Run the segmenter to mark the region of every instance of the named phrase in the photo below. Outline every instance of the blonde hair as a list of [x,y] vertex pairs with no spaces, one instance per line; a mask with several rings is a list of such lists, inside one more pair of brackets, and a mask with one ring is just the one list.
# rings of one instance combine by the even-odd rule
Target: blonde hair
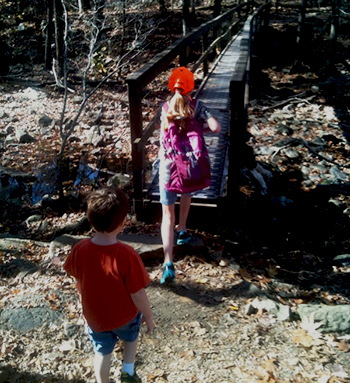
[[[176,124],[182,128],[185,128],[186,118],[192,118],[194,115],[194,111],[191,106],[189,97],[186,96],[176,91],[174,95],[168,103],[169,105],[168,111],[166,116],[164,110],[163,112],[162,125],[162,129],[167,130],[170,122],[176,122]],[[176,119],[179,118],[181,119]]]

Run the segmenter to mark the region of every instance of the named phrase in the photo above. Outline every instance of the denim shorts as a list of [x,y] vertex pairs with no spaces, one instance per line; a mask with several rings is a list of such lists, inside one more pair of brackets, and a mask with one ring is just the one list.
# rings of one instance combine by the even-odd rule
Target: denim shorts
[[[178,193],[166,190],[164,184],[162,187],[161,184],[159,189],[160,191],[160,203],[167,206],[174,205],[177,200],[179,194]],[[193,193],[184,193],[184,195],[188,195],[188,196],[192,197]]]
[[139,311],[138,315],[129,322],[123,326],[110,331],[96,332],[92,330],[88,325],[87,327],[88,335],[91,342],[93,346],[94,352],[102,355],[106,355],[111,354],[119,338],[128,342],[134,342],[138,337],[140,329],[141,323],[141,314]]
[[177,200],[177,193],[170,191],[166,190],[164,186],[165,185],[160,185],[160,203],[164,205],[174,205]]

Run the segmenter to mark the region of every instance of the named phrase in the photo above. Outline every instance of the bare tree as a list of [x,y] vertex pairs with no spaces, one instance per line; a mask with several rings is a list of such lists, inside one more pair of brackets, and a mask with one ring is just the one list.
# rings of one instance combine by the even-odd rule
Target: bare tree
[[[134,26],[134,39],[127,50],[121,55],[111,71],[105,74],[98,84],[91,88],[88,85],[89,76],[93,66],[94,56],[99,46],[99,41],[100,35],[104,28],[104,24],[96,15],[99,11],[100,0],[93,0],[91,13],[87,14],[84,23],[88,45],[88,50],[85,67],[82,70],[82,100],[74,114],[73,118],[69,119],[66,117],[67,113],[67,104],[71,101],[69,96],[70,90],[68,83],[68,71],[69,31],[70,25],[65,0],[60,0],[62,5],[64,22],[63,37],[63,86],[64,90],[63,103],[59,124],[59,132],[61,140],[60,148],[57,154],[58,182],[60,197],[63,197],[63,176],[65,160],[65,153],[69,139],[73,133],[79,122],[81,116],[89,100],[101,87],[105,83],[122,69],[126,65],[141,52],[145,45],[145,41],[150,33],[152,33],[155,27],[141,33],[142,22],[140,20]],[[83,19],[79,19],[80,24]]]

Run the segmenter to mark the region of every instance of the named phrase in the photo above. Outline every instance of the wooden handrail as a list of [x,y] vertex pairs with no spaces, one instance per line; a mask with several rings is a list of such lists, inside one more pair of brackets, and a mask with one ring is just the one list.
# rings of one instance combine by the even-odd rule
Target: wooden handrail
[[163,51],[158,54],[140,69],[132,73],[126,80],[128,84],[136,82],[140,89],[144,88],[144,87],[158,75],[165,70],[170,63],[180,54],[183,48],[188,46],[197,40],[202,36],[215,27],[221,24],[229,18],[235,13],[245,8],[249,8],[254,4],[254,0],[241,4],[234,8],[196,28],[185,36],[179,39]]
[[[161,73],[167,69],[169,65],[175,58],[183,53],[184,49],[202,37],[204,41],[203,46],[205,46],[207,37],[209,31],[219,27],[225,21],[232,17],[236,12],[240,14],[240,12],[245,10],[245,19],[247,18],[250,8],[254,3],[254,1],[250,1],[241,4],[197,28],[185,36],[179,39],[173,44],[157,55],[141,68],[137,71],[131,74],[126,80],[128,88],[130,124],[131,130],[132,158],[134,189],[134,199],[135,203],[142,203],[142,196],[144,184],[143,170],[144,158],[144,149],[145,143],[154,130],[155,125],[153,120],[144,130],[142,122],[142,89]],[[203,55],[202,61],[205,73],[207,65],[206,60],[208,49],[212,50],[215,45],[211,44]],[[221,42],[224,37],[222,36],[217,40]],[[188,62],[182,62],[181,65],[186,65]],[[233,28],[232,24],[229,28]]]

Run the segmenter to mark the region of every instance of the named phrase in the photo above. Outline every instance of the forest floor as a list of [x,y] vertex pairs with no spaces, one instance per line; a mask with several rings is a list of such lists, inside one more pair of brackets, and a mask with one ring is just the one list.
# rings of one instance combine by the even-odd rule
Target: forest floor
[[[256,153],[256,159],[273,173],[266,194],[262,196],[259,184],[243,171],[239,199],[234,213],[200,217],[194,209],[189,225],[192,234],[203,241],[204,246],[178,248],[175,256],[176,282],[173,286],[160,287],[161,257],[145,258],[145,264],[153,282],[147,290],[155,314],[156,329],[151,335],[141,334],[136,367],[144,382],[262,383],[350,383],[349,334],[322,333],[312,319],[302,322],[295,313],[299,304],[308,303],[333,306],[349,304],[349,267],[335,267],[331,262],[336,255],[349,253],[349,216],[344,212],[349,207],[347,182],[320,185],[301,182],[301,169],[305,162],[293,160],[274,152],[268,157],[258,149],[267,145],[271,127],[268,116],[297,98],[317,106],[318,112],[329,106],[338,116],[330,123],[343,122],[343,136],[347,137],[347,97],[345,84],[349,79],[346,63],[348,48],[345,43],[339,49],[330,70],[326,49],[314,50],[313,62],[296,63],[288,52],[291,46],[287,44],[286,22],[275,15],[272,21],[274,44],[256,64],[258,68],[251,96],[249,130],[252,137],[250,143]],[[0,252],[0,313],[9,310],[48,308],[60,318],[43,327],[22,333],[10,328],[0,328],[0,382],[50,383],[55,382],[93,382],[93,358],[90,345],[84,332],[84,323],[74,281],[62,271],[62,264],[70,246],[58,250],[53,258],[48,258],[48,249],[57,229],[80,219],[84,213],[79,208],[56,212],[51,205],[41,210],[25,208],[2,214],[2,236],[26,238],[30,241],[23,250],[14,246]],[[113,172],[127,168],[129,142],[125,88],[118,93],[105,88],[83,117],[82,125],[89,126],[103,106],[104,125],[113,120],[107,151],[118,157],[117,165],[97,147],[93,153],[97,158],[100,154]],[[0,105],[10,117],[12,126],[25,125],[29,132],[35,134],[37,117],[45,113],[59,116],[60,100],[51,89],[34,100],[22,98],[29,86],[3,82],[1,86]],[[2,152],[2,164],[29,173],[39,164],[51,144],[49,135],[41,151],[36,151],[34,143],[20,147],[8,145]],[[250,311],[248,306],[255,298],[262,299],[265,294],[290,309],[292,314],[288,320],[279,320],[275,314],[261,309]],[[159,224],[146,224],[131,219],[126,232],[159,238]],[[348,143],[330,147],[334,160],[346,165],[348,148]],[[120,373],[122,351],[119,345],[115,349],[111,373],[116,382]],[[301,123],[300,108],[288,108],[289,118]],[[41,213],[45,219],[21,224],[25,218],[34,213]],[[308,99],[312,85],[320,88],[313,99]],[[25,273],[27,263],[39,267],[32,273]],[[79,159],[77,152],[81,149],[77,143],[71,153]],[[289,124],[283,120],[280,127],[288,130]],[[90,229],[77,234],[90,235]],[[262,135],[257,134],[256,127],[260,128]],[[34,82],[42,78],[33,76]],[[304,149],[296,148],[302,155]]]

